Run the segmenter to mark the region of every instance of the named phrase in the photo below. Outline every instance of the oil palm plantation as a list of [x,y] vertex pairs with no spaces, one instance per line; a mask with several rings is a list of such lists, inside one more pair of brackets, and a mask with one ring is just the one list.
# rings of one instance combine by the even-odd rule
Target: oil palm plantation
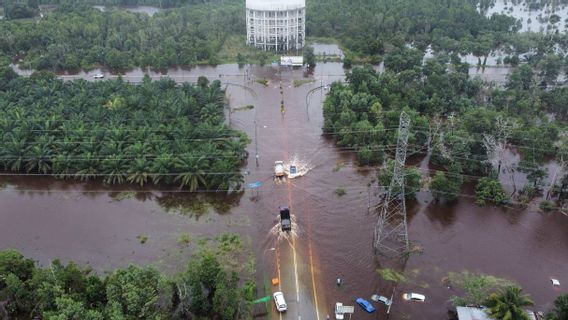
[[491,294],[486,303],[489,316],[497,320],[530,320],[525,308],[533,305],[533,301],[526,295],[521,293],[522,289],[515,286],[509,286],[504,289],[499,291],[499,292]]

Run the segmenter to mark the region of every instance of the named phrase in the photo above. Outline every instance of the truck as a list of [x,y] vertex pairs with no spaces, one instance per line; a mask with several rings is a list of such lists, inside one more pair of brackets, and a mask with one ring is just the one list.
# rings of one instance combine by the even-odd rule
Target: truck
[[284,231],[291,231],[292,228],[291,223],[290,209],[286,206],[281,206],[280,209],[280,214],[281,230]]

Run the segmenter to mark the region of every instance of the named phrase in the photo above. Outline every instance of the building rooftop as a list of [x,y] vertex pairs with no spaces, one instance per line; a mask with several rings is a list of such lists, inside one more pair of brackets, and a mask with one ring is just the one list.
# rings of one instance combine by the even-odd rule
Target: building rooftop
[[481,308],[467,307],[457,307],[458,319],[461,320],[494,320],[488,316]]
[[294,9],[301,8],[305,8],[305,0],[246,0],[246,8],[249,9],[258,10],[273,11]]

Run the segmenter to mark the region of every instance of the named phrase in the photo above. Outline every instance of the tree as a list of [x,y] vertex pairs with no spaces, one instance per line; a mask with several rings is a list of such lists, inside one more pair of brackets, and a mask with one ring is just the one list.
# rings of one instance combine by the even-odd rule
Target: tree
[[[422,176],[418,168],[412,167],[405,167],[403,171],[405,178],[405,197],[413,197],[420,190],[422,181]],[[378,175],[379,185],[389,187],[392,178],[394,165],[394,160],[389,160],[385,167],[381,168],[381,169]]]
[[532,301],[527,295],[521,294],[522,289],[515,286],[508,286],[505,290],[501,290],[497,293],[491,294],[486,303],[488,310],[488,314],[493,318],[497,320],[531,320],[524,308],[533,305]]
[[548,312],[546,316],[546,320],[568,320],[568,294],[564,294],[557,297],[554,302],[553,308]]
[[304,59],[304,63],[308,65],[308,68],[314,68],[316,65],[316,58],[313,47],[306,47],[304,50],[304,55],[303,53]]
[[450,299],[454,306],[465,306],[469,304],[478,305],[483,305],[489,296],[496,291],[507,287],[513,285],[511,281],[484,274],[474,274],[467,272],[460,273],[450,273],[448,277],[448,285],[459,288],[464,292],[464,296],[451,296]]
[[481,205],[484,205],[488,202],[493,203],[499,205],[503,205],[509,203],[509,197],[504,190],[500,182],[494,179],[490,178],[481,178],[475,188],[476,198],[476,202]]
[[434,198],[438,201],[444,199],[448,201],[453,201],[457,199],[460,191],[461,185],[447,178],[445,172],[437,172],[432,180],[430,184],[430,189]]
[[115,304],[119,306],[126,318],[135,319],[145,318],[150,319],[154,319],[163,317],[168,309],[168,303],[164,304],[162,298],[167,296],[169,288],[163,276],[156,270],[152,268],[142,268],[130,265],[126,270],[117,270],[108,277],[106,287],[106,291],[109,305]]

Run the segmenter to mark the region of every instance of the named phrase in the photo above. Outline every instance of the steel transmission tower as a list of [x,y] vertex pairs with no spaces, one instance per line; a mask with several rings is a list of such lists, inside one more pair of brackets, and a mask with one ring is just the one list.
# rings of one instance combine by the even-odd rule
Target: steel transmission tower
[[374,246],[376,254],[392,257],[396,257],[404,255],[409,251],[409,245],[407,225],[407,218],[406,211],[404,182],[405,184],[404,169],[409,132],[410,120],[409,116],[403,111],[400,116],[396,154],[392,178],[385,197],[384,201],[374,233]]

